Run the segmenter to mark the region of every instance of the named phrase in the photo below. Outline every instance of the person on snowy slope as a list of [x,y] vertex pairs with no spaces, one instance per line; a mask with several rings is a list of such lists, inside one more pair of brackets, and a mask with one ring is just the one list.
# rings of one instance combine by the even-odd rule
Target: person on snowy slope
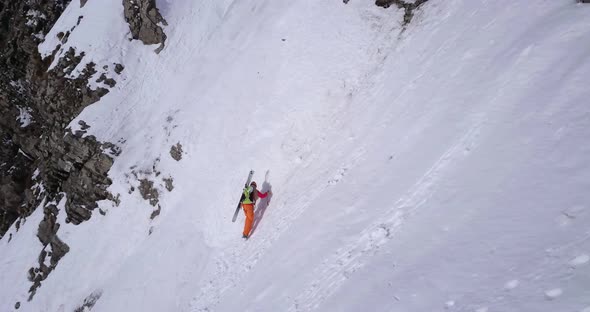
[[258,198],[265,198],[268,192],[264,193],[257,190],[256,182],[252,181],[249,186],[245,186],[241,199],[241,204],[245,214],[246,218],[243,233],[243,238],[248,238],[250,234],[252,227],[254,219],[254,207]]

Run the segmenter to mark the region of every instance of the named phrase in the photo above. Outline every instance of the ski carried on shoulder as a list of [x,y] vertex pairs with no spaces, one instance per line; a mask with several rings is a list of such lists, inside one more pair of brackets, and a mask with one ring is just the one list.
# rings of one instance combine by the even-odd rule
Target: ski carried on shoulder
[[[240,209],[242,197],[243,194],[241,194],[240,197],[240,199],[238,203],[232,219],[232,222],[235,222],[236,220]],[[252,169],[249,173],[245,187],[248,187],[252,179],[254,172]]]

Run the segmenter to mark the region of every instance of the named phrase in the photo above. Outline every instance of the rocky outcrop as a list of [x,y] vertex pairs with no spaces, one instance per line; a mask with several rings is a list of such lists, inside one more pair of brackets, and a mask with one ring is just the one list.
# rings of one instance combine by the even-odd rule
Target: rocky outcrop
[[139,40],[146,44],[161,44],[154,52],[159,53],[164,47],[166,38],[167,38],[162,28],[159,24],[167,25],[167,23],[160,13],[158,7],[157,9],[155,0],[123,0],[124,14],[125,19],[129,25],[133,40],[134,39]]
[[[2,174],[0,181],[0,201],[4,204],[0,208],[0,236],[16,218],[29,215],[41,198],[28,191],[33,184],[31,177],[36,169],[38,176],[36,183],[43,184],[46,196],[51,198],[60,192],[65,192],[69,197],[66,206],[70,221],[78,223],[88,219],[96,201],[110,197],[105,191],[110,182],[106,176],[112,162],[112,156],[118,154],[113,145],[98,142],[92,137],[83,137],[85,131],[65,134],[67,125],[87,106],[96,102],[109,91],[104,88],[92,90],[87,87],[89,79],[96,73],[95,64],[89,62],[77,79],[67,78],[82,61],[85,52],[68,48],[51,71],[47,70],[54,57],[42,59],[36,49],[41,40],[37,33],[46,34],[70,1],[37,2],[0,0],[0,17],[7,27],[0,32],[0,116],[0,170]],[[114,85],[113,79],[104,77],[103,82],[108,85]],[[123,65],[117,64],[114,68],[122,72]]]
[[[113,144],[106,142],[98,142],[95,137],[86,135],[86,131],[90,126],[80,121],[81,130],[73,132],[65,128],[87,106],[96,102],[109,91],[106,87],[115,85],[115,81],[105,75],[99,78],[105,88],[88,89],[88,81],[97,72],[93,63],[85,64],[81,74],[74,79],[69,76],[84,60],[84,52],[70,48],[62,53],[53,70],[47,70],[61,47],[57,47],[53,55],[43,60],[36,48],[71,0],[35,1],[0,0],[0,238],[15,221],[17,226],[41,204],[45,216],[38,226],[38,237],[43,246],[39,253],[38,264],[30,270],[28,278],[32,283],[29,296],[29,301],[47,277],[69,250],[69,246],[59,238],[58,213],[67,214],[66,221],[77,224],[89,219],[97,205],[97,201],[108,199],[118,201],[106,189],[112,183],[107,174],[120,150]],[[65,210],[59,211],[57,204],[65,197]],[[60,34],[62,43],[68,40],[69,32]],[[120,73],[125,68],[120,64],[115,64],[115,72]]]
[[106,190],[112,182],[106,175],[113,163],[112,156],[116,156],[121,152],[117,147],[109,143],[100,143],[92,136],[82,137],[83,133],[79,130],[76,134],[68,133],[63,139],[64,144],[55,149],[54,160],[50,162],[53,166],[47,170],[56,177],[52,180],[61,182],[59,189],[68,195],[64,210],[67,214],[66,222],[77,224],[90,219],[92,210],[98,207],[96,201],[115,198]]
[[25,197],[25,191],[30,185],[29,181],[30,177],[29,169],[32,163],[30,159],[23,154],[19,152],[19,146],[13,142],[12,138],[8,131],[0,127],[0,225],[0,237],[5,233],[8,228],[20,215],[19,209]]
[[[39,225],[37,236],[43,245],[44,246],[39,255],[38,260],[38,267],[34,267],[29,270],[29,280],[33,283],[29,290],[29,300],[31,300],[40,286],[42,281],[46,279],[55,268],[60,260],[69,250],[69,246],[62,241],[57,235],[60,225],[56,222],[59,211],[55,205],[51,204],[44,207],[44,219]],[[49,263],[47,260],[49,257]]]
[[43,2],[0,0],[0,138],[0,197],[0,201],[5,205],[0,205],[0,237],[4,234],[7,228],[18,218],[29,214],[31,209],[27,206],[31,200],[26,198],[26,192],[32,185],[31,177],[36,167],[35,151],[40,150],[37,146],[41,136],[50,126],[44,125],[45,120],[40,117],[39,110],[43,103],[33,85],[40,80],[35,72],[46,71],[47,65],[42,62],[37,52],[37,46],[68,4],[70,0],[60,0]]
[[94,306],[98,300],[99,300],[102,295],[102,290],[98,290],[93,292],[89,295],[89,296],[85,298],[83,303],[79,307],[74,310],[74,312],[84,312],[91,311]]
[[170,192],[174,189],[173,182],[173,178],[169,177],[170,178],[163,178],[163,181],[165,185],[165,188]]
[[158,190],[154,186],[154,182],[147,179],[142,179],[138,181],[140,182],[139,190],[142,197],[142,198],[149,201],[150,205],[155,206],[158,204],[159,198],[159,194]]
[[414,15],[415,10],[419,9],[422,5],[429,0],[417,0],[410,2],[405,1],[401,0],[376,0],[375,3],[376,5],[385,8],[389,8],[392,4],[397,6],[400,9],[404,9],[404,13],[403,24],[404,26],[408,25],[411,21]]
[[173,159],[177,161],[179,161],[182,159],[182,155],[183,151],[182,150],[182,146],[179,141],[177,144],[172,146],[170,150],[170,154]]

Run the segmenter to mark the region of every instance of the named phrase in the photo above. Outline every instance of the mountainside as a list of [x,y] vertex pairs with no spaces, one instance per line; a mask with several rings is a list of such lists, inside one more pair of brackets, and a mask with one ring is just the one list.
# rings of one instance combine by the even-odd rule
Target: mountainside
[[[362,1],[104,0],[60,1],[1,1],[0,6],[0,173],[0,311],[579,311],[590,312],[590,144],[590,6],[571,0],[496,1],[478,0]],[[242,241],[243,214],[232,224],[232,214],[250,168],[262,191],[271,194],[258,202],[252,237]]]

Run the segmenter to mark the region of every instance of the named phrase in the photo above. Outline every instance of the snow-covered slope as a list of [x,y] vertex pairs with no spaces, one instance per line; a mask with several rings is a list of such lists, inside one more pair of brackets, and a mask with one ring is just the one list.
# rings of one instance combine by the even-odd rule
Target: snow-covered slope
[[[18,231],[13,227],[0,243],[0,311],[11,311],[19,301],[19,311],[74,311],[92,293],[100,297],[91,311],[538,311],[590,311],[590,144],[590,88],[590,7],[568,1],[497,1],[475,0],[428,1],[403,32],[400,23],[404,12],[376,7],[372,1],[219,1],[157,1],[168,24],[166,48],[159,54],[129,37],[119,0],[91,0],[82,8],[74,0],[39,49],[47,56],[57,44],[56,34],[72,27],[83,17],[66,44],[86,53],[83,63],[94,61],[99,69],[117,62],[126,65],[121,80],[101,101],[85,109],[72,125],[83,119],[97,139],[117,143],[122,149],[111,170],[111,193],[120,195],[120,206],[104,201],[90,220],[77,226],[65,223],[65,212],[60,212],[60,236],[71,248],[29,303],[27,271],[36,261],[40,244],[35,236],[43,211],[39,208]],[[255,180],[273,195],[258,204],[258,225],[248,242],[240,239],[243,216],[234,224],[230,219],[249,168],[256,170]],[[153,181],[159,193],[160,216],[150,219],[154,209],[138,192],[141,178]],[[170,147],[182,144],[182,160],[171,159]],[[172,192],[165,188],[167,178],[174,179]]]

